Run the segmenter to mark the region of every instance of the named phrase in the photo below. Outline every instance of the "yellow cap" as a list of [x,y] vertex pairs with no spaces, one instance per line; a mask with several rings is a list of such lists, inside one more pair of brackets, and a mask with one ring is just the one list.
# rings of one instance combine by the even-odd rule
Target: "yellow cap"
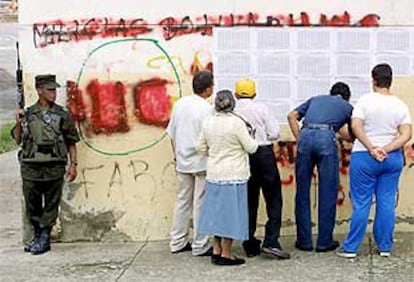
[[237,94],[242,97],[253,97],[256,93],[256,87],[255,83],[252,79],[244,78],[246,79],[242,79],[236,82],[235,89],[236,94]]

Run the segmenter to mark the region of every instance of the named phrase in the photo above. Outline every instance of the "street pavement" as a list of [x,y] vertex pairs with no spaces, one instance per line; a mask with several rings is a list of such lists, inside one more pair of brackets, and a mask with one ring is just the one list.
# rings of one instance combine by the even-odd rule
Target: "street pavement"
[[17,32],[18,28],[16,22],[11,22],[7,23],[0,23],[0,128],[6,124],[12,122],[14,119],[14,113],[17,106],[15,77],[16,65],[16,50]]
[[[36,256],[23,252],[21,241],[22,234],[21,195],[21,185],[15,151],[0,155],[0,281],[366,281],[414,281],[414,233],[397,233],[395,237],[395,250],[390,258],[379,257],[370,235],[366,236],[358,257],[354,259],[345,259],[337,257],[334,253],[326,253],[304,252],[294,249],[294,237],[282,237],[281,242],[285,249],[293,255],[290,260],[279,260],[264,256],[246,259],[247,263],[243,266],[227,267],[213,266],[207,257],[193,257],[190,253],[170,254],[167,241],[129,242],[89,242],[53,243],[51,252]],[[236,242],[234,247],[235,255],[244,256],[240,243]],[[342,239],[343,235],[338,235],[338,239]]]

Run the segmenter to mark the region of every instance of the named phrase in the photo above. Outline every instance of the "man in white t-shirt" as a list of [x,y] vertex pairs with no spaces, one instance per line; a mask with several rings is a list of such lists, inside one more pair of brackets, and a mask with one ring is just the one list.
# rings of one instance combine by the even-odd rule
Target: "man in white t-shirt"
[[392,68],[387,64],[379,64],[372,69],[373,92],[362,96],[354,107],[352,118],[352,130],[357,139],[352,150],[350,166],[350,195],[353,209],[349,233],[342,244],[342,248],[337,250],[336,255],[347,258],[356,257],[360,245],[365,235],[371,204],[375,194],[376,208],[373,229],[373,234],[380,256],[388,257],[392,251],[393,243],[393,234],[395,223],[395,205],[399,179],[404,163],[402,149],[405,143],[411,139],[412,124],[410,114],[407,105],[401,100],[390,92],[392,80]]
[[[195,74],[193,80],[193,90],[195,94],[181,98],[175,105],[166,131],[172,141],[172,146],[175,156],[178,186],[176,203],[175,207],[173,224],[170,235],[171,235],[170,249],[172,253],[178,253],[186,251],[191,251],[194,256],[211,256],[213,250],[209,247],[208,240],[208,236],[197,234],[198,217],[204,194],[207,159],[206,156],[199,154],[196,149],[198,137],[202,127],[203,121],[212,114],[212,106],[205,100],[213,94],[213,74],[207,71],[202,71]],[[188,240],[188,236],[191,216],[193,219],[193,238],[192,245]]]

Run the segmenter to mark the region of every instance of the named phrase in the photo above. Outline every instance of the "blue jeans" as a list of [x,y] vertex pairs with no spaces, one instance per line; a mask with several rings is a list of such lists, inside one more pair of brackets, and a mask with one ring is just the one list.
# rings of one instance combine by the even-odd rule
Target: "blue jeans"
[[369,214],[374,195],[375,193],[376,205],[375,216],[373,228],[374,238],[379,250],[385,252],[391,251],[393,246],[393,235],[395,223],[395,214],[396,194],[398,190],[398,182],[403,166],[403,155],[400,149],[389,154],[383,162],[379,162],[372,158],[368,152],[355,152],[351,154],[350,173],[350,192],[353,209],[350,226],[350,230],[342,245],[345,251],[356,253],[364,237],[368,221]]
[[333,230],[335,225],[336,209],[336,204],[339,182],[339,161],[335,133],[329,129],[315,129],[305,128],[301,130],[297,148],[296,171],[296,182],[297,188],[295,200],[295,213],[297,229],[297,244],[302,247],[312,247],[312,231],[311,220],[310,197],[310,190],[314,168],[316,165],[318,169],[318,231],[317,248],[326,248],[332,245],[333,241]]

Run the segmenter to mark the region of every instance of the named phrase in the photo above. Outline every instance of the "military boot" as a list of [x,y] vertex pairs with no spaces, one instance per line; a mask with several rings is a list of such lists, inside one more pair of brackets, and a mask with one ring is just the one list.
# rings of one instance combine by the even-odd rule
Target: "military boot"
[[35,243],[30,250],[32,255],[36,255],[44,253],[49,251],[50,249],[50,237],[51,227],[43,227],[45,228],[41,228],[41,233],[39,238],[35,242]]
[[32,247],[33,247],[36,241],[37,241],[41,234],[41,229],[37,223],[33,223],[33,226],[34,236],[31,241],[25,244],[24,249],[25,252],[30,252]]

